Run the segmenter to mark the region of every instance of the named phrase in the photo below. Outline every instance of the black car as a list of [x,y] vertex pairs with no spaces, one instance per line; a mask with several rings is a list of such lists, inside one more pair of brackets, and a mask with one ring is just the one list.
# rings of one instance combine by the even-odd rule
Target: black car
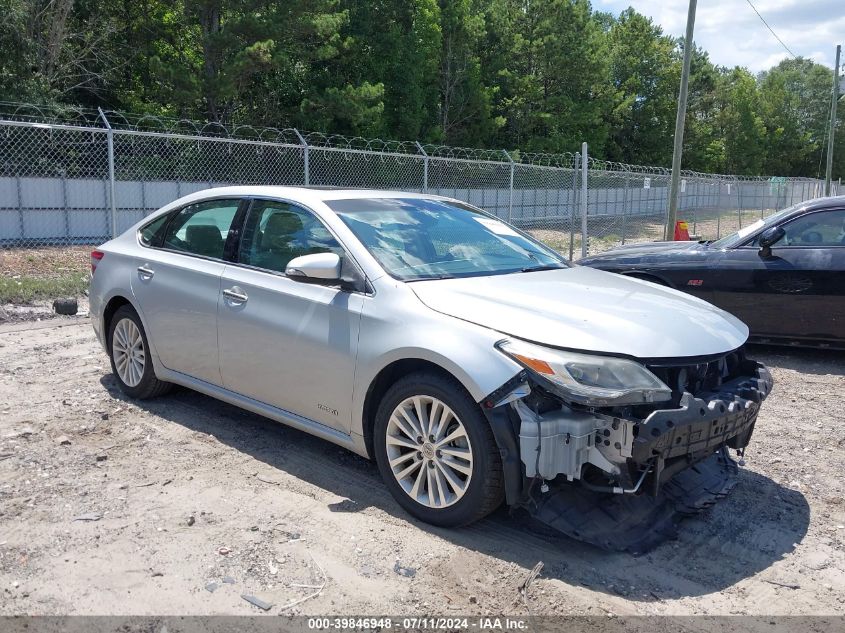
[[803,202],[754,223],[733,234],[716,241],[688,242],[659,242],[631,244],[579,260],[580,264],[639,278],[687,292],[712,303],[734,314],[749,326],[752,339],[758,342],[781,343],[845,349],[845,195]]

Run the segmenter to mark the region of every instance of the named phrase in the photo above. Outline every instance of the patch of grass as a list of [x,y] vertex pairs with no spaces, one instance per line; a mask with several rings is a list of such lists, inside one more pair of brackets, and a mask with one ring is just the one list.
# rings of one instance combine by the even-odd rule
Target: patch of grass
[[84,273],[76,272],[50,277],[18,276],[17,278],[4,276],[0,278],[0,303],[28,304],[40,300],[48,300],[63,297],[76,297],[83,294],[88,289],[89,277]]

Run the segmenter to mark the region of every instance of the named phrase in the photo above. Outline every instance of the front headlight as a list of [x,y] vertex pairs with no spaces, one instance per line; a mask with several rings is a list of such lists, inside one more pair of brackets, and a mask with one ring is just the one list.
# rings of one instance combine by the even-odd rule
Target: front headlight
[[594,406],[612,406],[666,401],[671,398],[671,390],[644,366],[631,360],[614,357],[583,354],[558,350],[517,340],[503,340],[495,345],[498,349],[545,381],[550,389],[567,400]]

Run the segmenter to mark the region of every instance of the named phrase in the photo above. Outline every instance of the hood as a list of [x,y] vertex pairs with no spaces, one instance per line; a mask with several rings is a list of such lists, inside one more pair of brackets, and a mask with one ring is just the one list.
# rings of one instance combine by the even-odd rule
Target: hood
[[415,282],[408,285],[425,305],[439,312],[522,339],[550,346],[628,356],[641,359],[702,356],[728,352],[742,345],[748,337],[748,328],[735,317],[704,301],[683,293],[646,282],[590,268],[574,267],[552,271]]
[[692,241],[662,241],[660,242],[651,242],[631,243],[615,247],[607,251],[580,259],[576,263],[583,264],[589,264],[593,262],[612,260],[624,260],[630,258],[642,259],[646,257],[652,257],[656,258],[667,257],[675,258],[685,253],[693,259],[708,251],[706,244]]

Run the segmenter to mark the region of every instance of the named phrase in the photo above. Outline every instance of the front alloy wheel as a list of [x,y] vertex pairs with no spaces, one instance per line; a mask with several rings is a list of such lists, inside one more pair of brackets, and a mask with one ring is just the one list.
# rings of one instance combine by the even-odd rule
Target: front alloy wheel
[[391,469],[396,480],[407,494],[419,504],[432,508],[441,508],[451,506],[462,498],[468,489],[473,473],[472,447],[465,428],[453,411],[443,401],[431,396],[416,396],[405,400],[396,407],[388,422],[386,434],[386,447]]
[[487,515],[500,505],[503,499],[503,479],[501,459],[489,423],[478,405],[460,383],[448,375],[426,371],[411,374],[400,379],[387,390],[380,403],[375,420],[373,438],[375,457],[386,485],[398,503],[411,514],[426,522],[445,527],[452,527],[469,524]]

